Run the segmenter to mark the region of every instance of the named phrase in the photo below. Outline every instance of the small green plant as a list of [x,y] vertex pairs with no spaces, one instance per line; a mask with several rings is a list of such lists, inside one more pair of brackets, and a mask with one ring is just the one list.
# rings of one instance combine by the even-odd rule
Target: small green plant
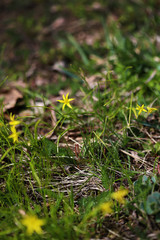
[[145,210],[148,215],[155,215],[156,221],[158,223],[160,223],[160,193],[158,192],[153,192],[152,194],[148,195],[145,205]]
[[156,191],[155,192],[155,188],[157,183],[157,178],[154,176],[151,177],[151,178],[145,175],[143,176],[141,176],[134,184],[134,189],[136,200],[138,203],[139,208],[147,214],[150,215],[154,215],[157,223],[159,223],[160,221],[160,193]]
[[135,195],[139,197],[140,198],[144,197],[145,198],[153,189],[154,187],[153,183],[155,182],[152,182],[151,178],[145,175],[141,176],[134,182],[134,189]]

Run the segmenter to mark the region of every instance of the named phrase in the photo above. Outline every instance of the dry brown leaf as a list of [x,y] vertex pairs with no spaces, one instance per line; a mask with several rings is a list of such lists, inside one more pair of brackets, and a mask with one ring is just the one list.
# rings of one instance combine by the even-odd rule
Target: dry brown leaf
[[64,73],[63,67],[64,69],[66,66],[65,62],[63,61],[58,61],[55,63],[54,64],[52,67],[52,70],[62,73]]
[[50,111],[51,113],[52,127],[55,127],[57,122],[57,120],[55,112],[52,108]]
[[104,9],[102,5],[98,2],[94,2],[91,7],[94,9],[92,10],[103,10]]
[[32,63],[30,67],[26,73],[26,77],[29,78],[30,77],[35,73],[36,69],[37,68],[36,63]]
[[56,19],[51,25],[52,29],[54,30],[60,27],[62,27],[65,22],[65,19],[62,17],[60,17]]
[[38,76],[35,77],[34,82],[35,86],[39,86],[46,85],[48,84],[48,80],[47,79],[43,77],[38,75]]
[[59,8],[59,5],[52,5],[50,9],[51,14],[52,13],[54,13],[58,12]]
[[43,28],[42,33],[44,34],[48,34],[48,33],[53,31],[54,30],[58,30],[62,28],[65,22],[65,19],[62,17],[60,17],[56,19],[50,26]]
[[101,87],[104,85],[105,81],[105,79],[99,74],[94,74],[96,75],[86,76],[85,79],[86,81],[91,89],[92,89],[97,86],[99,85]]
[[20,80],[12,82],[9,83],[7,87],[10,88],[18,88],[18,87],[22,88],[26,88],[27,86],[27,85],[24,81],[20,79]]
[[22,117],[28,117],[33,116],[33,111],[29,109],[27,109],[25,110],[21,112],[20,112],[19,116]]
[[23,98],[23,95],[15,88],[9,88],[11,89],[3,90],[0,94],[0,99],[3,99],[3,103],[4,107],[3,108],[3,112],[5,112],[5,111],[14,107],[15,107],[17,100]]
[[71,93],[70,89],[64,89],[66,90],[61,90],[60,89],[59,94],[62,98],[62,96],[67,94],[68,92],[69,94],[69,99],[71,96],[70,97]]
[[31,104],[34,114],[37,115],[43,115],[45,111],[45,107],[49,105],[50,103],[50,101],[48,100],[45,101],[45,104],[41,99],[33,101],[31,98],[30,103]]

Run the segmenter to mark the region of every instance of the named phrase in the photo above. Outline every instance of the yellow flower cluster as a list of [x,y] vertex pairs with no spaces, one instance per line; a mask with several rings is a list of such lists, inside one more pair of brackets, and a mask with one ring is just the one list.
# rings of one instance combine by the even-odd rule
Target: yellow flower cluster
[[121,204],[125,204],[125,200],[124,197],[128,194],[128,190],[126,189],[121,189],[117,191],[111,194],[113,195],[111,195],[112,199],[113,199],[120,203]]
[[45,223],[45,220],[44,219],[40,219],[35,215],[25,215],[23,219],[22,218],[21,222],[27,229],[27,233],[28,235],[32,235],[35,231],[38,234],[42,234],[43,232],[41,228],[41,225],[42,227]]
[[12,112],[10,115],[10,120],[9,125],[12,127],[10,127],[12,134],[7,138],[12,138],[13,139],[13,143],[18,142],[18,137],[20,134],[21,133],[16,131],[16,127],[19,123],[20,125],[20,121],[19,121],[15,119],[15,115],[12,115]]
[[[125,200],[124,197],[128,194],[128,190],[126,189],[119,189],[119,190],[111,194],[111,198],[115,200],[121,204],[125,204]],[[114,204],[113,200],[111,200],[107,202],[101,204],[100,207],[99,207],[103,214],[104,215],[109,214],[113,212],[113,208]]]
[[[137,104],[137,107],[136,108],[132,108],[133,111],[135,115],[136,119],[137,119],[139,115],[143,112],[147,112],[148,115],[154,111],[159,110],[157,108],[153,108],[148,106],[147,108],[146,106],[147,110],[145,108],[144,104],[141,106]],[[138,116],[136,111],[136,110],[138,110]]]
[[113,206],[113,202],[111,201],[107,201],[109,202],[105,202],[100,205],[100,210],[102,211],[103,215],[110,214],[113,212],[113,208],[112,210]]

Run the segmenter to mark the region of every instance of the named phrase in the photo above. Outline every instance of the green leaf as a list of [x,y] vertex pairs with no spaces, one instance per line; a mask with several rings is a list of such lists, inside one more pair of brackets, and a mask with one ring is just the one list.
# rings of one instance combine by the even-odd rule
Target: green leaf
[[144,175],[145,176],[140,176],[138,180],[134,182],[134,190],[136,195],[142,195],[144,199],[146,196],[147,198],[147,196],[151,191],[153,183],[152,185],[150,178],[148,176]]
[[146,206],[146,210],[147,214],[152,215],[150,214],[154,214],[160,212],[160,193],[158,192],[153,192],[152,194],[147,197]]

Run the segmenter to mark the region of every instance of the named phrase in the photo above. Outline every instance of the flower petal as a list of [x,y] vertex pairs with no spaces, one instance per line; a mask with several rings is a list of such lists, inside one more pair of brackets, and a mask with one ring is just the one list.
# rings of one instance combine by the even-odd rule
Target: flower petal
[[66,99],[68,99],[68,97],[69,93],[66,94]]
[[73,101],[75,99],[73,98],[69,99],[67,100],[69,101]]
[[70,103],[67,103],[67,106],[72,109],[72,105],[71,107]]
[[56,100],[59,101],[57,102],[64,103],[64,100]]
[[62,107],[62,110],[64,110],[66,104],[64,103]]

